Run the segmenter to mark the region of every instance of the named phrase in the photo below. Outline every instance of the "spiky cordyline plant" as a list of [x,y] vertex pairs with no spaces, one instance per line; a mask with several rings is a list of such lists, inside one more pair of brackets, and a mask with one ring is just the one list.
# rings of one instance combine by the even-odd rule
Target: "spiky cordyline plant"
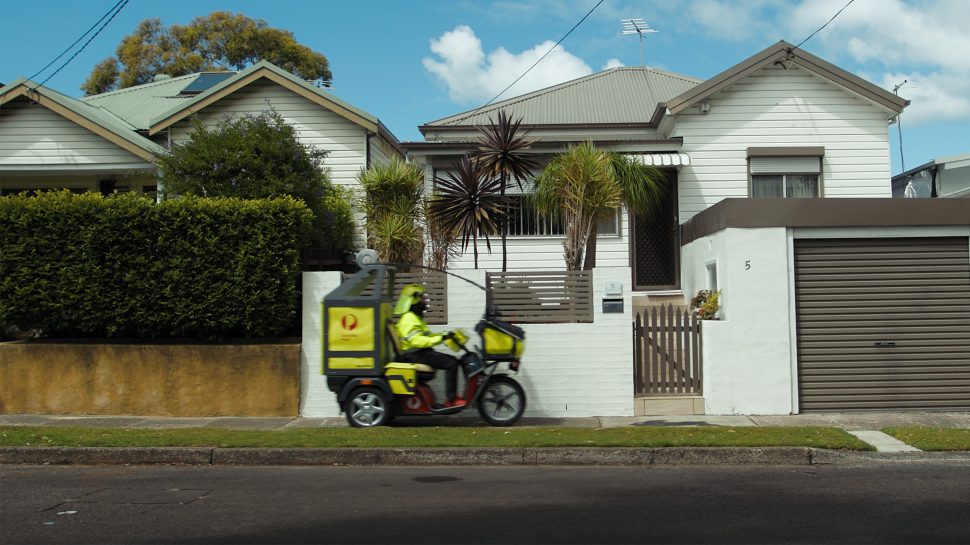
[[[527,138],[528,130],[520,134],[522,118],[512,121],[505,110],[499,110],[497,121],[490,119],[490,125],[478,128],[480,133],[479,142],[473,156],[488,176],[499,181],[500,185],[499,194],[504,200],[508,184],[513,179],[521,190],[523,181],[528,180],[534,170],[539,167],[539,163],[528,152],[535,141]],[[503,220],[499,225],[502,243],[502,271],[507,270],[507,223]]]
[[430,208],[435,220],[444,229],[457,233],[461,240],[463,251],[467,250],[470,241],[473,246],[474,252],[474,267],[478,269],[478,237],[483,237],[490,252],[490,241],[489,236],[497,232],[505,213],[505,200],[500,193],[500,181],[485,176],[478,163],[472,161],[466,156],[456,163],[453,171],[448,172],[444,178],[436,176],[437,193],[431,202]]

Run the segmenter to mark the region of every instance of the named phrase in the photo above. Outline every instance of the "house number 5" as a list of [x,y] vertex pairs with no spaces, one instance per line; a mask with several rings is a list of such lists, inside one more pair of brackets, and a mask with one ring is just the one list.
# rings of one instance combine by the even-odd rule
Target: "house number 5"
[[750,270],[751,268],[750,260],[746,260],[745,263],[745,270]]

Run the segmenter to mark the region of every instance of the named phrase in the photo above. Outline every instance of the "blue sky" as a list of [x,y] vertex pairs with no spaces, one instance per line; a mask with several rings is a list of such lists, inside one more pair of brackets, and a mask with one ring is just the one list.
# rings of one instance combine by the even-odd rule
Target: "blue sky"
[[[598,0],[496,0],[327,2],[295,0],[256,1],[240,0],[132,0],[99,36],[47,85],[61,92],[80,97],[79,87],[95,63],[113,54],[118,43],[144,19],[158,17],[166,24],[182,24],[218,9],[242,13],[293,32],[298,41],[328,56],[334,76],[334,94],[377,116],[402,140],[420,140],[417,125],[481,105],[514,80],[581,18]],[[802,48],[886,88],[907,79],[899,94],[914,101],[902,116],[905,167],[913,168],[934,158],[970,152],[970,0],[857,0]],[[561,46],[509,92],[516,95],[617,65],[639,65],[639,41],[620,34],[620,18],[642,17],[658,32],[645,38],[645,64],[703,79],[714,75],[782,38],[797,44],[832,17],[847,0],[668,0],[658,1],[606,0]],[[34,74],[98,20],[116,0],[0,0],[0,83]],[[901,170],[898,133],[895,125],[890,130],[894,174]]]

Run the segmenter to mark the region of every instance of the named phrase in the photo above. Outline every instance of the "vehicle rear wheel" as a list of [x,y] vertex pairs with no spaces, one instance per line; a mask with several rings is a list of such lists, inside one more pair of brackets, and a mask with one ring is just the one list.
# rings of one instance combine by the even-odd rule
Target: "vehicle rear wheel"
[[392,408],[391,404],[383,392],[376,388],[365,387],[356,389],[346,401],[344,405],[344,410],[348,423],[353,427],[373,427],[387,424],[392,418]]
[[517,422],[524,412],[526,405],[526,399],[524,391],[517,381],[507,376],[495,376],[488,380],[478,401],[478,411],[482,418],[492,426],[510,426]]

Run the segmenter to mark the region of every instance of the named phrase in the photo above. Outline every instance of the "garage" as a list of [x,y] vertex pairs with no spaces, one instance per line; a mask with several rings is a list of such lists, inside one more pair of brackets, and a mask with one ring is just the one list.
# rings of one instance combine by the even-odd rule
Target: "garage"
[[921,238],[879,238],[799,239],[793,240],[798,383],[798,405],[801,412],[832,410],[970,409],[970,242],[965,236]]

